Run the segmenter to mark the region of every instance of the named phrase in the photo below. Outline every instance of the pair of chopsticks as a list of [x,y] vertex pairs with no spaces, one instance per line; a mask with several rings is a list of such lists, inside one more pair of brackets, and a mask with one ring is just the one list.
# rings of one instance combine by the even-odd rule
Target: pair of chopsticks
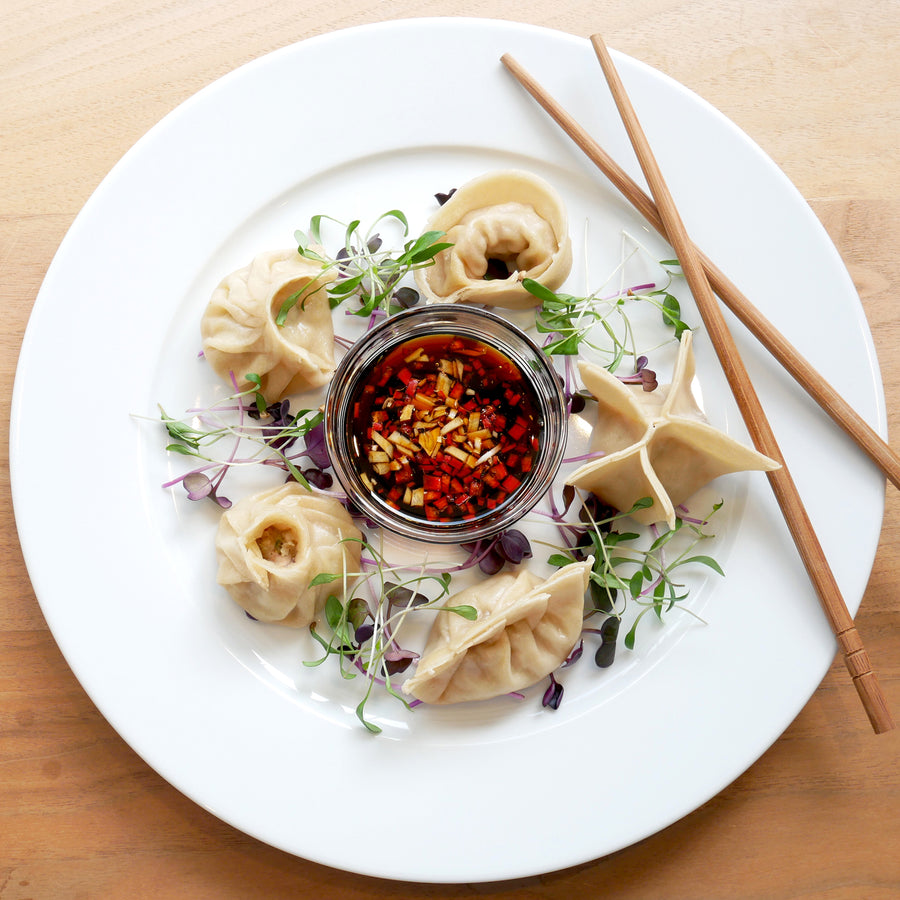
[[635,207],[671,243],[756,449],[780,463],[780,468],[767,473],[773,492],[843,655],[843,659],[876,734],[894,729],[894,722],[862,642],[783,457],[716,298],[715,293],[838,424],[845,429],[896,486],[900,487],[900,458],[779,333],[691,241],[603,39],[596,34],[590,39],[650,189],[652,200],[538,84],[508,53],[500,58],[505,66]]

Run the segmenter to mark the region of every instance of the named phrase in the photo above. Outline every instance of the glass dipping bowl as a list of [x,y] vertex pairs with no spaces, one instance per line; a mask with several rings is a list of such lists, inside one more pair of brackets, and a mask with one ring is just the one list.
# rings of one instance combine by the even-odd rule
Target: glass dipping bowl
[[[373,328],[350,348],[338,365],[328,391],[325,406],[325,430],[327,446],[334,472],[352,504],[368,519],[397,534],[412,539],[438,543],[467,542],[494,535],[510,527],[530,511],[552,485],[564,453],[567,431],[566,401],[561,380],[548,357],[528,335],[496,313],[479,308],[448,304],[436,304],[397,313]],[[446,337],[447,344],[455,338],[482,343],[510,361],[531,397],[532,417],[538,445],[529,471],[521,475],[521,483],[489,509],[485,509],[468,518],[431,519],[422,511],[391,504],[365,482],[373,482],[367,455],[365,424],[355,421],[357,405],[381,360],[404,343],[430,338],[438,344]],[[410,466],[419,478],[415,462]],[[384,475],[384,482],[390,485],[390,476]]]

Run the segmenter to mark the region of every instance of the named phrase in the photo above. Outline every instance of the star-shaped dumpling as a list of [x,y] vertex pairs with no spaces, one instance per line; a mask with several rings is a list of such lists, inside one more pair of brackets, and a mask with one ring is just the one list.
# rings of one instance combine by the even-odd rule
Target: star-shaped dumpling
[[590,491],[617,510],[628,511],[640,498],[651,497],[653,506],[635,512],[632,517],[645,525],[664,521],[671,527],[675,525],[676,508],[707,483],[724,474],[748,470],[770,471],[779,467],[779,463],[733,439],[709,424],[694,399],[691,389],[695,368],[691,331],[685,330],[682,335],[672,383],[645,393],[639,385],[627,385],[604,368],[584,361],[578,364],[584,385],[597,400],[597,421],[593,431],[592,449],[605,454],[581,466],[566,479],[567,483]]

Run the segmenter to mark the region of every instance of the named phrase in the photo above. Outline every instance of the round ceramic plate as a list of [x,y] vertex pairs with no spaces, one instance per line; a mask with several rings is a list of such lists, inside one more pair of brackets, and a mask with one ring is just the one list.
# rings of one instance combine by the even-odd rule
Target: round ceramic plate
[[[330,33],[277,51],[219,80],[170,113],[121,160],[79,214],[48,272],[26,333],[15,387],[11,450],[15,512],[30,575],[49,626],[82,685],[116,730],[161,776],[218,817],[287,852],[343,869],[400,880],[470,882],[527,876],[599,858],[664,828],[720,791],[770,746],[812,695],[834,656],[835,645],[762,474],[735,475],[710,488],[723,501],[713,550],[727,575],[696,575],[689,612],[648,626],[611,669],[599,670],[588,657],[565,673],[565,700],[556,712],[541,708],[539,686],[523,697],[433,710],[374,700],[370,714],[383,733],[369,734],[354,715],[359,689],[330,666],[303,666],[315,653],[307,634],[249,621],[216,584],[212,541],[219,510],[161,487],[183,464],[167,456],[156,404],[175,414],[223,395],[198,353],[200,315],[217,281],[263,250],[292,245],[294,231],[320,212],[348,222],[400,207],[417,232],[435,206],[434,195],[493,168],[527,168],[553,183],[567,203],[577,262],[566,288],[578,293],[613,275],[625,240],[639,242],[650,259],[672,255],[504,69],[499,56],[509,51],[637,178],[638,170],[588,40],[506,21],[421,18]],[[692,237],[857,409],[883,432],[886,417],[875,355],[858,298],[833,246],[797,191],[749,139],[705,102],[651,68],[618,54],[614,57]],[[852,612],[858,607],[874,556],[882,515],[883,481],[878,473],[738,325],[735,335]],[[712,423],[747,440],[702,329],[694,337],[704,405]],[[685,318],[699,321],[683,292]]]

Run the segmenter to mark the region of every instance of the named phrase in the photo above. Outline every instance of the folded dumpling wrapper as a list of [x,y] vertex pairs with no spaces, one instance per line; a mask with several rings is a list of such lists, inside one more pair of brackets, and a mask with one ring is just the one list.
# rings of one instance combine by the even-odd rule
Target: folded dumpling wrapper
[[[289,482],[238,501],[222,514],[215,541],[218,564],[217,580],[240,606],[256,619],[296,627],[307,626],[319,617],[329,594],[343,589],[343,577],[346,573],[348,586],[354,582],[359,571],[362,536],[344,506],[333,498],[314,493],[296,482]],[[341,579],[311,587],[311,582],[320,574],[340,575]]]
[[500,572],[449,598],[448,606],[470,605],[477,610],[477,618],[471,621],[453,613],[438,613],[414,673],[403,685],[403,692],[427,703],[444,704],[487,699],[529,687],[558,668],[575,647],[583,628],[584,602],[593,559],[589,558],[583,562],[570,563],[545,580],[523,568],[516,573]]
[[[426,230],[442,231],[453,246],[436,254],[434,265],[416,270],[415,277],[420,290],[429,301],[470,303],[517,309],[533,308],[541,303],[521,285],[524,278],[532,278],[553,291],[563,283],[571,270],[572,254],[565,207],[557,191],[544,180],[530,173],[517,170],[502,170],[477,177],[458,188],[427,224]],[[489,260],[502,260],[506,265],[508,276],[485,281]]]
[[603,367],[582,361],[578,364],[583,384],[597,400],[597,418],[592,437],[592,449],[606,454],[582,465],[565,479],[567,483],[590,491],[615,509],[626,512],[640,499],[650,496],[654,505],[631,514],[634,519],[644,524],[664,522],[673,528],[676,518],[676,508],[702,487],[720,475],[749,470],[771,471],[780,467],[779,463],[737,441],[708,424],[691,391],[695,370],[691,330],[683,332],[671,384],[646,393],[639,385],[625,384]]
[[[262,394],[271,402],[290,394],[320,387],[328,381],[335,369],[333,320],[326,285],[335,278],[332,271],[323,272],[322,264],[301,256],[296,249],[266,251],[256,256],[249,265],[226,276],[213,293],[200,323],[204,355],[218,376],[229,381],[232,372],[240,387],[247,387],[246,374],[259,374]],[[284,325],[276,325],[276,318],[284,302],[297,292],[305,292],[288,314]]]

